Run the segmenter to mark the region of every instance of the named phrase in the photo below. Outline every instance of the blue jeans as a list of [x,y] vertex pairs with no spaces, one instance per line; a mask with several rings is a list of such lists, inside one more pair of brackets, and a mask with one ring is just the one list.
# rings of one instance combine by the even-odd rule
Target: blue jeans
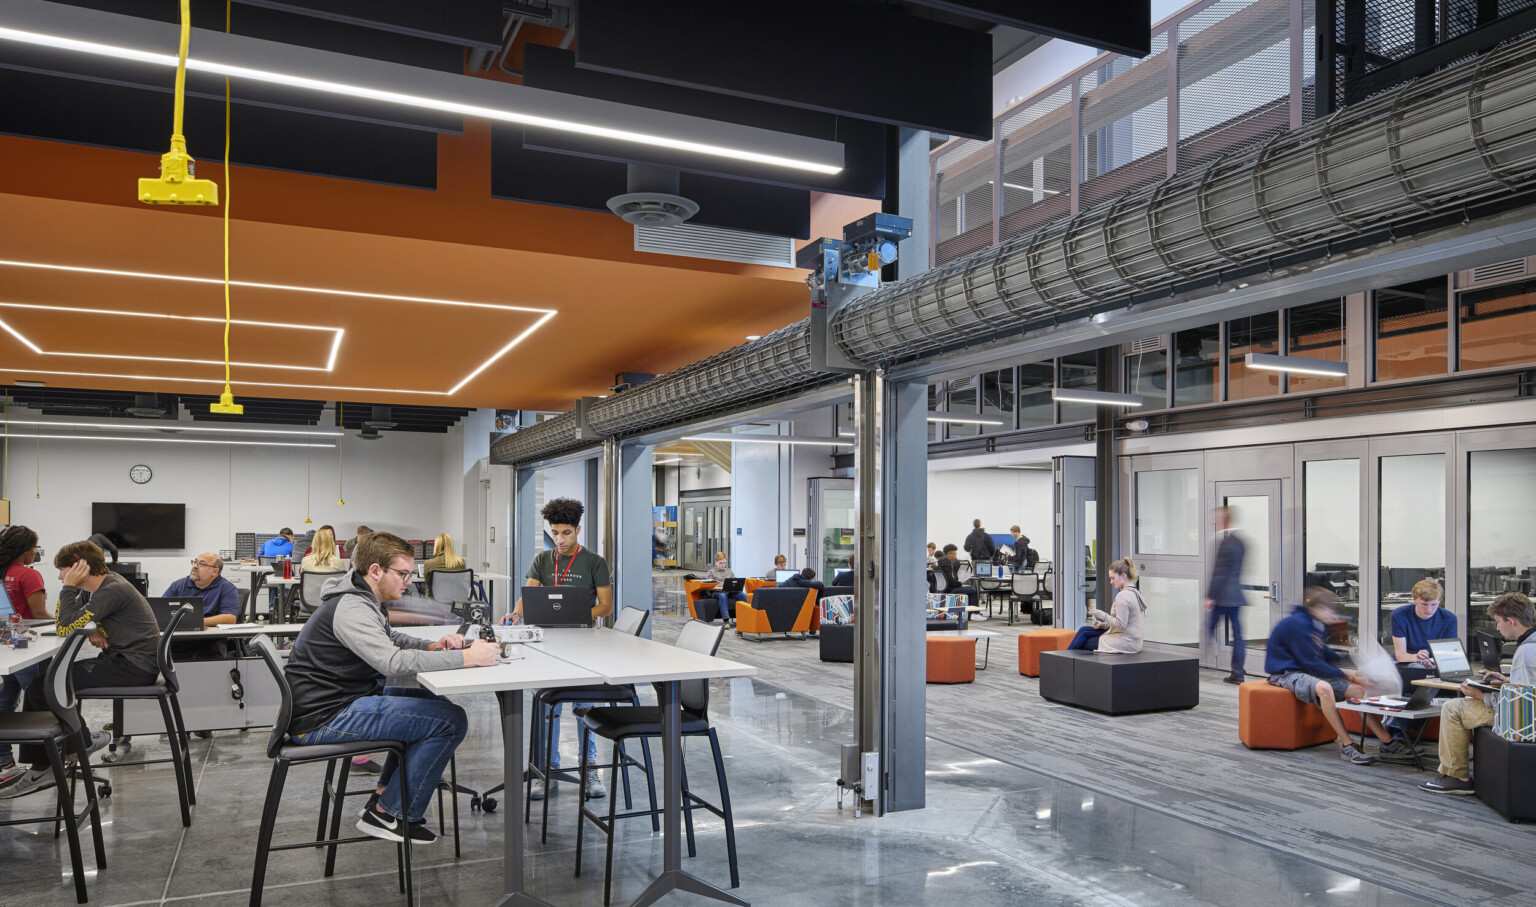
[[1241,607],[1216,606],[1210,609],[1207,628],[1207,636],[1214,636],[1222,619],[1227,622],[1232,643],[1231,673],[1238,677],[1245,677],[1245,664],[1246,648],[1241,629],[1240,617]]
[[1082,650],[1097,651],[1100,637],[1106,632],[1108,628],[1096,628],[1089,626],[1079,628],[1074,638],[1068,646],[1068,650]]
[[734,619],[734,608],[727,603],[731,602],[746,602],[747,598],[745,594],[740,592],[732,594],[721,592],[716,592],[715,596],[721,615],[725,618],[730,619]]
[[[305,745],[352,742],[360,740],[398,740],[407,743],[406,766],[410,785],[407,821],[422,820],[444,769],[467,732],[467,716],[462,708],[423,689],[389,687],[380,695],[363,697],[354,701],[322,727],[296,737],[295,741]],[[396,777],[396,757],[392,753],[385,763],[378,782],[386,787],[378,802],[382,810],[397,818],[402,817],[400,786]]]
[[[561,758],[559,749],[561,716],[564,703],[558,703],[550,707],[546,714],[553,712],[550,727],[554,745],[550,761],[552,767],[558,769],[561,765]],[[538,720],[541,716],[536,715],[532,735],[534,739],[534,765],[543,767],[548,746],[543,737],[543,722]],[[586,740],[587,763],[591,766],[597,763],[595,735],[587,733]],[[598,703],[572,703],[572,709],[598,705]],[[578,739],[583,735],[584,724],[578,721]]]
[[[24,690],[40,673],[43,665],[35,665],[3,677],[3,684],[0,684],[0,714],[8,714],[15,711]],[[0,745],[0,766],[8,765],[14,761],[13,749],[10,744]]]

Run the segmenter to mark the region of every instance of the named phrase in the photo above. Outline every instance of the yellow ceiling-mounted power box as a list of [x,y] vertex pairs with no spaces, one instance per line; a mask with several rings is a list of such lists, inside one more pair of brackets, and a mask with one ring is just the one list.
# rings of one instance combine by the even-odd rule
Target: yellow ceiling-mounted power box
[[140,201],[147,204],[202,205],[218,205],[218,187],[212,180],[194,178],[196,162],[187,154],[184,137],[173,134],[170,150],[161,157],[161,172],[159,178],[142,178],[138,180],[138,196]]

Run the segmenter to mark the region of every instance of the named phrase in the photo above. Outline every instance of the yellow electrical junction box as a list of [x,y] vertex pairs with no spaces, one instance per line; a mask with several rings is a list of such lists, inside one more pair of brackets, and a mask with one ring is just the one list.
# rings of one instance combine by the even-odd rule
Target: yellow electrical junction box
[[218,202],[217,184],[210,180],[194,179],[195,161],[187,154],[184,137],[173,135],[171,149],[161,157],[161,175],[157,178],[142,178],[138,180],[138,196],[140,201],[148,204],[203,205],[217,206]]

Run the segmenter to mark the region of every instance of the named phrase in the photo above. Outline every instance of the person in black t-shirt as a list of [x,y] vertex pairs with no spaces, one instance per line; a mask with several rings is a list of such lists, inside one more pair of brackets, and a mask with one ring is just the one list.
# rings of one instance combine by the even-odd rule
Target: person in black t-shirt
[[[526,586],[562,585],[567,586],[589,586],[595,590],[596,603],[592,612],[594,619],[612,614],[614,609],[610,568],[602,557],[580,545],[577,540],[584,508],[581,502],[568,498],[557,498],[547,503],[541,511],[556,547],[536,555],[525,576]],[[552,706],[551,736],[556,743],[549,764],[552,769],[560,768],[559,738],[562,704]],[[585,779],[586,796],[595,799],[604,797],[607,792],[594,768]],[[547,748],[542,735],[543,721],[534,721],[535,764],[542,766]],[[503,619],[504,624],[522,623],[523,603],[520,596],[512,612]],[[595,734],[586,736],[588,765],[597,766]],[[535,778],[530,796],[535,800],[542,800],[546,793],[546,784]],[[575,703],[572,710],[587,707],[593,703]],[[555,790],[555,779],[549,778],[549,791]]]

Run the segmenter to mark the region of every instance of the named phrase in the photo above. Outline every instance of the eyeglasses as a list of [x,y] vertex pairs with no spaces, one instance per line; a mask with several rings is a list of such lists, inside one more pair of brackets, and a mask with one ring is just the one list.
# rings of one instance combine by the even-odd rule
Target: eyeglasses
[[205,564],[195,559],[190,562],[191,566],[196,567],[202,567],[208,569],[217,569],[223,565],[219,564]]
[[384,568],[389,572],[396,574],[398,576],[404,581],[408,582],[413,580],[415,575],[413,570],[400,570],[393,568]]

